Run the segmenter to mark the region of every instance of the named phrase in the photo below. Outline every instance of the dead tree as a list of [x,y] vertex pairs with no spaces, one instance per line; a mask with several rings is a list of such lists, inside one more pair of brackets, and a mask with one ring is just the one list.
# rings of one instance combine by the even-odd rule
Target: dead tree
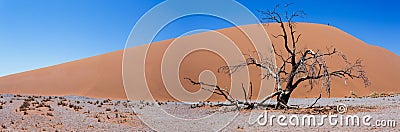
[[[332,77],[344,78],[344,80],[349,79],[361,79],[366,87],[370,85],[370,81],[366,75],[361,59],[358,59],[354,62],[350,62],[344,54],[334,48],[327,48],[325,52],[318,50],[300,48],[297,46],[302,35],[296,32],[296,22],[294,22],[294,18],[306,15],[302,10],[298,11],[290,12],[286,10],[289,5],[283,5],[283,13],[277,10],[281,7],[278,4],[273,10],[259,11],[262,16],[261,20],[279,24],[282,34],[272,35],[275,39],[283,39],[283,43],[279,44],[284,46],[284,52],[275,48],[277,44],[273,44],[273,49],[271,52],[271,56],[263,58],[261,54],[256,52],[258,57],[254,57],[249,54],[245,62],[231,66],[223,66],[218,69],[219,72],[222,72],[230,75],[247,66],[255,66],[264,70],[266,74],[263,75],[263,79],[274,79],[276,85],[274,92],[255,104],[259,106],[264,104],[267,100],[276,97],[277,99],[277,103],[274,108],[290,107],[287,104],[292,93],[302,83],[307,82],[311,89],[319,82],[322,82],[320,87],[324,87],[327,93],[330,94],[331,84]],[[346,64],[342,68],[333,70],[328,66],[325,57],[330,57],[336,55]],[[232,102],[238,103],[240,101],[228,99],[226,95],[224,95],[226,99]],[[277,65],[273,59],[277,59],[277,63],[280,62],[282,63]],[[193,84],[199,83],[191,80]],[[273,53],[276,58],[271,57]],[[219,90],[218,86],[215,90]],[[211,86],[216,87],[216,84]],[[220,94],[213,91],[216,94]]]

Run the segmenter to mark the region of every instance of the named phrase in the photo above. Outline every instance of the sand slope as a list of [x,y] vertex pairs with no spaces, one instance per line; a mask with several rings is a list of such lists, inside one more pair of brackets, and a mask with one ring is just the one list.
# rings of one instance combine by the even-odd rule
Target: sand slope
[[[6,76],[0,78],[0,93],[26,94],[47,95],[79,95],[93,97],[120,99],[126,98],[122,80],[122,61],[123,51],[121,50],[101,55],[49,67]],[[400,73],[400,57],[397,55],[385,49],[375,46],[369,45],[354,37],[336,28],[318,24],[298,23],[297,28],[298,32],[303,34],[299,47],[324,50],[328,47],[332,46],[343,52],[352,60],[358,58],[362,58],[372,84],[369,88],[364,88],[361,80],[348,80],[346,86],[343,82],[343,79],[334,79],[332,86],[331,97],[342,97],[350,94],[350,90],[359,95],[368,95],[374,91],[381,92],[400,92],[399,88],[400,82],[395,73]],[[199,87],[193,87],[186,81],[182,81],[184,77],[192,77],[196,79],[200,72],[207,69],[215,72],[218,67],[225,64],[222,58],[216,54],[206,51],[196,51],[186,56],[179,69],[181,71],[179,75],[183,86],[189,91],[197,91]],[[146,70],[147,78],[150,89],[157,99],[162,100],[172,100],[165,89],[161,78],[160,67],[162,55],[168,46],[173,40],[165,40],[167,41],[155,42],[149,52]],[[236,27],[217,30],[217,31],[231,38],[243,52],[252,48],[249,45],[250,41],[244,38],[242,34]],[[295,91],[293,97],[316,97],[321,90],[318,86],[312,90],[303,85]],[[250,77],[256,87],[260,86],[259,77],[259,69],[250,68]],[[229,77],[224,74],[215,73],[219,85],[229,87]],[[280,30],[277,24],[271,24],[265,27],[269,34],[277,34]],[[201,34],[192,35],[184,38],[188,40],[194,40],[199,41],[198,37],[205,36]],[[334,69],[342,64],[334,59],[327,63],[331,64]],[[131,49],[139,52],[143,52],[147,45],[134,47]],[[277,44],[282,41],[270,36],[272,42]],[[217,97],[212,97],[211,100],[222,99]],[[252,92],[259,92],[256,89]],[[205,42],[214,40],[204,40]],[[141,93],[137,93],[139,98]],[[323,95],[327,98],[327,93]]]

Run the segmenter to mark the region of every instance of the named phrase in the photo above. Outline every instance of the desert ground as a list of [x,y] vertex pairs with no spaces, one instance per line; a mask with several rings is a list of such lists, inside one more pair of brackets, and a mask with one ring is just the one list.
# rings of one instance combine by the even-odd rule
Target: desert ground
[[[0,102],[0,119],[1,131],[78,131],[82,130],[93,131],[153,131],[154,128],[148,126],[140,120],[139,116],[144,115],[142,118],[155,118],[154,121],[167,123],[170,121],[166,118],[157,118],[163,115],[154,111],[160,107],[168,113],[175,116],[187,119],[195,119],[209,116],[212,120],[211,124],[199,122],[190,126],[184,125],[184,121],[174,123],[175,127],[172,128],[162,124],[157,125],[156,130],[181,130],[196,131],[200,130],[245,131],[306,131],[310,130],[317,131],[355,131],[353,130],[362,131],[368,130],[377,131],[399,131],[400,99],[400,95],[372,95],[368,97],[348,98],[322,98],[313,106],[316,108],[283,110],[267,109],[261,108],[253,110],[235,110],[235,108],[230,106],[215,106],[218,102],[205,102],[194,104],[188,104],[177,102],[157,102],[117,100],[93,98],[78,96],[35,96],[21,95],[1,94]],[[249,117],[251,112],[255,112],[256,115],[266,111],[271,115],[302,115],[306,114],[319,116],[329,114],[338,114],[334,106],[340,103],[346,104],[349,108],[344,115],[348,114],[353,115],[371,115],[373,124],[375,120],[393,120],[397,121],[397,126],[378,127],[374,126],[331,126],[326,124],[322,126],[291,126],[287,127],[276,125],[268,125],[264,126],[256,124],[249,124]],[[290,105],[297,105],[302,108],[309,106],[315,99],[294,98],[290,100]],[[225,115],[238,115],[231,121],[227,118],[212,119],[212,114]],[[226,126],[219,128],[212,127],[212,122],[228,122]]]

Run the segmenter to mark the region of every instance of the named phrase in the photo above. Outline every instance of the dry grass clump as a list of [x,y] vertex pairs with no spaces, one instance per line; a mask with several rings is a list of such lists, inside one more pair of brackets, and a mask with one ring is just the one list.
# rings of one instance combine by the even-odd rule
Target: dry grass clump
[[69,104],[64,102],[65,101],[61,101],[57,103],[57,105],[66,106]]
[[111,111],[111,108],[106,108],[105,112],[106,111]]
[[77,105],[71,104],[67,105],[70,107],[68,108],[72,108],[76,111],[80,111],[78,110],[83,109],[82,107]]
[[[31,106],[30,102],[25,100],[19,108],[19,111],[25,111],[26,112],[29,108],[30,104]],[[25,115],[25,114],[24,113],[24,115]]]
[[[46,102],[51,101],[51,99],[49,98],[45,98],[41,100],[41,102],[36,101],[35,98],[44,98],[41,96],[28,96],[22,103],[19,107],[19,109],[16,109],[16,112],[21,111],[19,112],[23,112],[23,115],[29,115],[28,110],[34,110],[41,111],[43,110],[39,108],[48,108],[48,111],[54,111],[54,110],[50,105],[45,103]],[[43,113],[42,115],[44,115]]]
[[[81,106],[70,103],[69,104],[65,98],[64,98],[59,102],[58,101],[57,105],[70,108],[76,110],[74,111],[79,111],[80,110],[84,108]],[[74,101],[79,104],[81,102]]]
[[50,109],[51,107],[51,106],[42,102],[42,103],[37,104],[35,107],[38,108],[42,107],[46,107]]
[[24,101],[34,101],[35,100],[34,97],[30,96],[28,96],[26,100],[25,98]]
[[51,97],[47,98],[45,98],[40,102],[47,102],[51,101]]
[[390,97],[388,96],[392,97],[396,94],[392,93],[390,93],[388,94],[384,92],[383,92],[379,94],[379,93],[375,91],[368,96],[372,98],[385,97]]
[[45,115],[50,116],[55,116],[51,113],[49,112]]
[[386,92],[382,92],[380,95],[380,97],[387,97],[391,95],[384,93]]
[[0,102],[0,109],[3,109],[3,105],[7,103],[5,102]]
[[111,102],[111,99],[107,99],[102,101],[104,102],[102,103],[107,103]]
[[374,98],[378,98],[380,96],[379,93],[377,93],[376,91],[372,93],[369,95],[369,97]]
[[351,96],[349,97],[354,98],[359,98],[357,94],[355,92],[351,91],[350,92]]

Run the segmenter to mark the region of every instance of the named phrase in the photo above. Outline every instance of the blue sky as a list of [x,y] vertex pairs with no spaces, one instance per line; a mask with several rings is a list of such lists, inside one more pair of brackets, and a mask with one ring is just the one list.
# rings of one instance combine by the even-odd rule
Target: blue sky
[[[62,63],[105,53],[117,50],[123,49],[128,36],[136,21],[151,8],[163,0],[45,0],[0,0],[0,76],[21,72]],[[367,43],[383,47],[399,55],[400,55],[400,47],[398,38],[400,38],[400,9],[398,6],[400,3],[396,0],[381,0],[377,1],[353,0],[304,0],[300,1],[296,1],[293,7],[304,10],[308,16],[298,21],[303,21],[315,23],[330,24],[353,35]],[[177,37],[188,31],[198,29],[218,29],[232,26],[232,24],[218,18],[203,16],[188,16],[171,23],[161,31],[155,39],[157,41]],[[271,8],[277,3],[289,3],[292,1],[278,0],[237,0],[258,16],[256,9],[261,10]],[[171,11],[178,10],[171,7]],[[182,4],[190,4],[190,2],[186,2]]]

